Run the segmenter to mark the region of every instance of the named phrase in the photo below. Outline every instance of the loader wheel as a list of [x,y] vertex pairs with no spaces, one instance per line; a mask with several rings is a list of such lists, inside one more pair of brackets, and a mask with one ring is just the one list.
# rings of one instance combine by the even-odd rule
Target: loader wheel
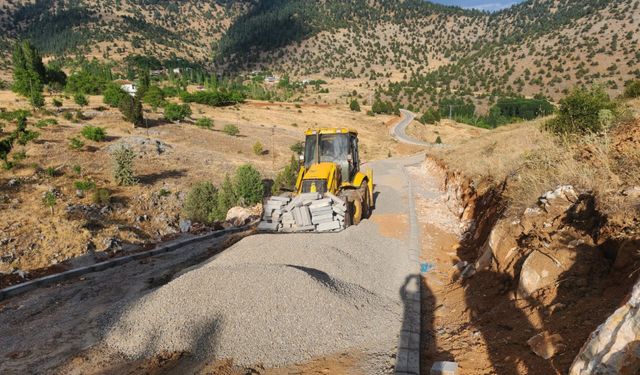
[[363,196],[363,214],[362,218],[369,218],[371,214],[371,207],[372,205],[370,201],[370,197],[369,186],[365,184],[365,190]]

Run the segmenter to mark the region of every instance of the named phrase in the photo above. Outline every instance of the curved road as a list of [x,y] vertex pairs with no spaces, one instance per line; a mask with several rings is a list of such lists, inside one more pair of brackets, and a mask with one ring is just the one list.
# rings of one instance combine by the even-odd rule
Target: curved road
[[403,116],[403,118],[390,130],[390,134],[392,137],[400,142],[420,146],[430,146],[430,144],[422,141],[417,140],[411,137],[406,134],[406,129],[411,122],[415,119],[415,114],[407,110],[401,109],[400,111]]

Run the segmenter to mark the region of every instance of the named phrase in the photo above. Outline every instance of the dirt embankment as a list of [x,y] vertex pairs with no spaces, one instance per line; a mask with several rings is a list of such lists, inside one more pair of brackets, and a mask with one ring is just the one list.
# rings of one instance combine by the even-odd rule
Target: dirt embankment
[[441,160],[429,157],[423,166],[440,177],[447,206],[459,219],[464,230],[460,239],[445,246],[435,246],[427,258],[449,273],[448,285],[437,285],[426,274],[423,280],[423,307],[430,306],[432,311],[424,308],[423,325],[431,330],[423,333],[423,371],[428,372],[432,362],[439,360],[454,360],[460,363],[462,374],[563,374],[568,372],[574,359],[593,331],[608,318],[625,299],[638,277],[640,238],[640,191],[633,188],[601,195],[564,185],[542,195],[536,204],[515,214],[506,201],[511,181],[472,180],[459,171],[449,170]]

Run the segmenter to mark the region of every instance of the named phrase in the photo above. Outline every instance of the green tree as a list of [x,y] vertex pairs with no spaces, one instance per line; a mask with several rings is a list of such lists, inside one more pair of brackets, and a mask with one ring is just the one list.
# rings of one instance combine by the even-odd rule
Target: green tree
[[79,92],[74,94],[74,102],[80,106],[83,107],[89,104],[87,99],[85,95]]
[[361,110],[360,106],[357,100],[358,99],[352,99],[352,100],[350,103],[350,110],[356,112],[360,112]]
[[148,67],[144,67],[146,68],[141,69],[138,87],[136,95],[140,98],[144,98],[147,92],[151,85],[150,72]]
[[218,207],[218,189],[210,182],[206,181],[196,183],[187,194],[183,208],[184,213],[187,218],[193,221],[202,223],[209,224],[221,217]]
[[605,130],[603,121],[601,121],[601,111],[606,110],[610,111],[615,117],[617,105],[613,102],[602,86],[595,86],[590,88],[579,87],[575,89],[567,96],[560,101],[560,107],[557,116],[546,123],[546,128],[553,132],[562,134],[577,133],[581,134],[592,133],[598,133]]
[[[235,207],[238,203],[238,198],[235,191],[235,187],[229,175],[227,173],[220,188],[218,194],[218,198],[217,211],[221,215],[215,219],[222,220],[226,218],[226,214],[230,208]],[[224,217],[222,216],[224,213]]]
[[260,173],[250,164],[245,164],[238,168],[234,177],[234,183],[236,194],[239,203],[246,206],[251,206],[260,202],[261,202],[264,195],[264,187]]
[[144,121],[142,104],[138,98],[127,95],[122,97],[118,106],[121,113],[126,121],[132,123],[135,127],[139,127],[144,125]]
[[143,97],[143,101],[148,104],[151,105],[154,111],[159,107],[164,106],[165,102],[165,96],[163,90],[159,87],[155,85],[151,85],[146,91]]
[[109,82],[105,87],[103,94],[103,102],[113,108],[118,107],[121,101],[130,95],[123,90],[122,90],[120,86],[113,82]]
[[42,58],[36,48],[27,40],[16,44],[14,48],[12,59],[13,59],[13,78],[14,82],[12,87],[13,91],[25,97],[30,98],[37,92],[41,93],[46,79],[46,70],[42,62]]
[[179,122],[185,119],[186,117],[191,116],[192,112],[188,104],[181,105],[172,103],[167,103],[164,109],[164,118],[168,121],[175,122]]

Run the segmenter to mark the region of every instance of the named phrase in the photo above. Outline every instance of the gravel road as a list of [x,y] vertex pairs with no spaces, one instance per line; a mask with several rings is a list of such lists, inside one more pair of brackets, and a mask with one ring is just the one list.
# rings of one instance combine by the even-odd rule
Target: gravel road
[[194,353],[192,360],[204,362],[217,358],[230,358],[239,365],[281,366],[335,353],[361,353],[357,373],[376,374],[393,373],[402,333],[414,317],[408,314],[406,295],[410,291],[419,298],[419,289],[407,286],[412,274],[415,280],[416,262],[408,258],[408,247],[414,235],[407,227],[411,197],[408,192],[408,178],[403,166],[422,160],[416,157],[393,159],[372,163],[376,180],[376,209],[371,219],[364,220],[360,225],[335,234],[264,234],[247,237],[205,262],[194,265],[186,254],[192,252],[205,254],[214,243],[193,244],[185,251],[93,274],[78,280],[43,289],[3,302],[0,308],[0,373],[50,373],[61,366],[68,372],[74,368],[79,354],[84,362],[98,349],[111,352],[109,361],[102,361],[101,373],[117,372],[119,364],[110,362],[115,358],[119,361],[147,358],[154,353],[184,351]]

